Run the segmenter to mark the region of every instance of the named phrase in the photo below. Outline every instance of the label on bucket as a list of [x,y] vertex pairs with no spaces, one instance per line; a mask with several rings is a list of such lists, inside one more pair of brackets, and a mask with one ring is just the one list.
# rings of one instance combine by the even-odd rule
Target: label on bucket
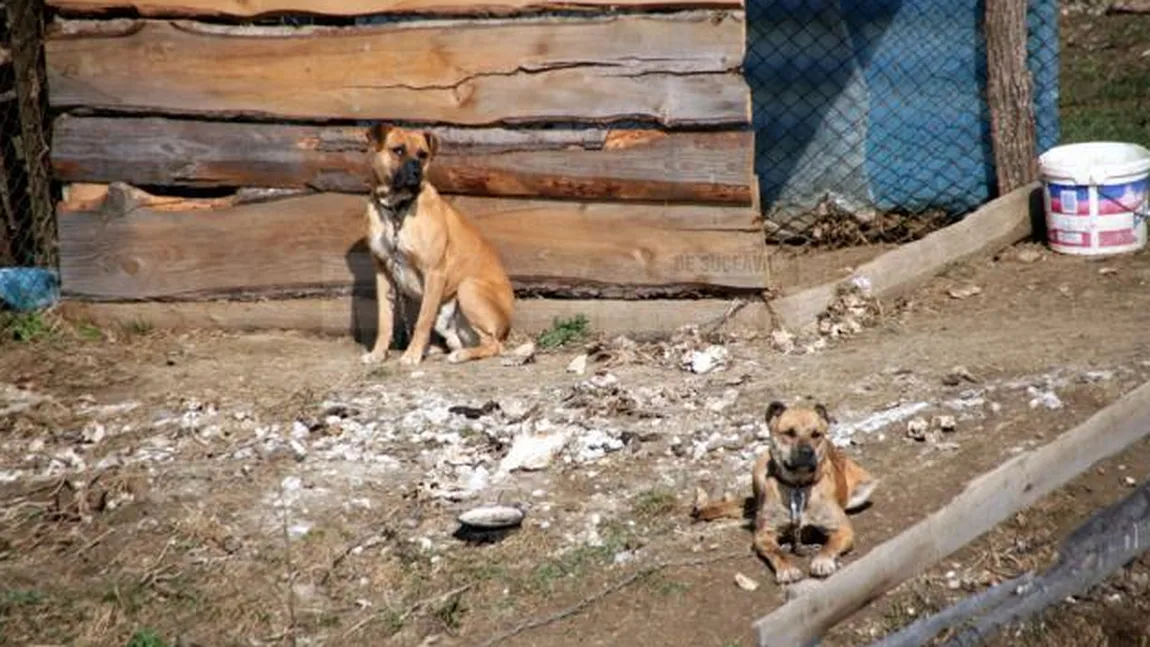
[[[1097,188],[1098,198],[1098,215],[1114,215],[1132,212],[1138,212],[1144,209],[1147,197],[1147,191],[1150,180],[1142,179],[1133,182],[1111,185],[1102,185]],[[1090,216],[1089,187],[1051,183],[1049,187],[1052,211],[1060,214]]]
[[1091,187],[1053,183],[1047,186],[1049,201],[1048,228],[1050,244],[1066,247],[1101,249],[1134,245],[1138,243],[1137,229],[1147,216],[1147,195],[1150,188],[1150,180],[1143,178],[1132,182],[1096,186],[1095,217],[1091,217]]

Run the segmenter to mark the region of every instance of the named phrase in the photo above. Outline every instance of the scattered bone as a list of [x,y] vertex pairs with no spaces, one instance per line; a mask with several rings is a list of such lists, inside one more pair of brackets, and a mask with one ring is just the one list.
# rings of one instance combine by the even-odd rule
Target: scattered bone
[[982,288],[972,284],[948,290],[948,294],[952,299],[963,300],[977,295],[982,292]]
[[755,591],[759,586],[758,582],[743,574],[738,572],[735,573],[734,579],[737,586],[741,589],[747,591]]
[[572,373],[579,375],[585,374],[587,368],[588,358],[588,354],[581,354],[572,359],[570,363],[566,366],[566,371]]
[[521,366],[535,362],[536,348],[534,342],[527,342],[516,348],[509,354],[503,356],[500,363],[504,366]]
[[908,421],[906,428],[908,437],[916,441],[925,441],[927,433],[930,427],[928,422],[921,417],[916,417]]
[[932,426],[940,431],[949,433],[955,431],[957,424],[955,417],[950,415],[938,415],[933,417],[932,422]]

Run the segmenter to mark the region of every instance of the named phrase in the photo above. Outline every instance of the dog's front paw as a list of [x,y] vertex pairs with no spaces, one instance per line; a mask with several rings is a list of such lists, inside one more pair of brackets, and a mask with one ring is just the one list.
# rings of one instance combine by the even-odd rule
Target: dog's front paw
[[361,362],[364,364],[373,364],[385,361],[387,358],[387,351],[379,352],[373,351],[365,353],[361,356]]
[[420,364],[422,360],[422,353],[414,352],[409,350],[404,353],[399,360],[402,365],[409,366],[414,366]]
[[810,568],[811,574],[817,577],[824,578],[830,576],[837,570],[838,566],[835,558],[830,556],[821,555],[817,555],[812,559]]
[[456,350],[447,355],[447,362],[453,364],[457,364],[462,362],[466,360],[466,355],[463,350]]
[[791,563],[787,562],[779,565],[776,571],[775,578],[777,583],[781,585],[793,583],[802,580],[805,576],[802,569]]

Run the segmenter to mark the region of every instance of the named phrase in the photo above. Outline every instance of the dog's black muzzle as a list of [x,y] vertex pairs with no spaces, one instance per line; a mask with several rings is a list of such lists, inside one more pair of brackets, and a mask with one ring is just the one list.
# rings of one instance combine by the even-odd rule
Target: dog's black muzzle
[[392,180],[392,189],[400,191],[418,191],[422,183],[423,177],[422,178],[423,169],[418,160],[412,159],[405,162],[394,174]]
[[813,470],[817,469],[818,463],[818,458],[814,448],[808,445],[802,445],[792,452],[790,459],[790,463],[787,467],[792,470],[800,471]]

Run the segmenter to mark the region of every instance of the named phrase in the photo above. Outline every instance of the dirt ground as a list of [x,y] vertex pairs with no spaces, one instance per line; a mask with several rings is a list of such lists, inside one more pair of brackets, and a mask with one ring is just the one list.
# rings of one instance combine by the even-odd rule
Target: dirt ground
[[[565,369],[587,342],[540,354],[533,364],[452,366],[433,358],[414,370],[364,367],[354,342],[289,334],[171,334],[136,326],[104,331],[80,323],[24,332],[34,341],[4,343],[0,358],[0,636],[4,644],[131,645],[378,644],[403,645],[624,645],[663,642],[721,647],[752,644],[751,622],[781,604],[782,592],[749,549],[749,533],[737,522],[694,525],[688,517],[695,487],[744,492],[750,458],[764,443],[763,409],[771,399],[823,401],[839,419],[835,434],[851,454],[884,479],[872,507],[855,516],[860,541],[849,562],[947,502],[968,480],[1020,451],[1043,444],[1143,382],[1150,372],[1145,313],[1150,306],[1150,253],[1100,261],[1056,256],[1030,244],[950,269],[909,299],[885,305],[876,324],[825,344],[785,350],[778,339],[678,339],[650,344],[605,343],[582,376]],[[1048,562],[1059,539],[1099,506],[1115,501],[1150,474],[1150,443],[1140,443],[877,603],[834,632],[827,645],[860,645],[958,597]],[[1143,560],[1081,600],[1050,613],[1047,636],[1025,644],[1146,645],[1150,564]],[[528,512],[520,530],[484,543],[455,538],[458,513],[496,501],[521,504]],[[955,416],[957,429],[918,440],[906,437],[908,419]],[[710,373],[684,371],[681,354],[707,353],[715,340],[729,355]],[[527,437],[551,448],[520,462]],[[490,400],[500,405],[485,412],[451,412],[455,404],[479,408]],[[760,583],[753,592],[735,586],[736,572]]]
[[[832,341],[680,336],[656,343],[585,339],[516,367],[493,362],[453,367],[433,358],[415,370],[362,366],[353,341],[292,334],[172,334],[138,325],[107,329],[47,317],[18,321],[0,344],[0,645],[378,645],[541,646],[675,644],[724,647],[752,645],[751,622],[783,603],[783,592],[750,549],[749,531],[738,523],[693,524],[688,515],[696,487],[744,493],[751,456],[764,446],[763,410],[770,399],[822,401],[839,420],[834,433],[850,454],[883,479],[872,507],[855,516],[859,539],[848,563],[949,501],[967,481],[1021,451],[1040,446],[1144,382],[1149,375],[1150,252],[1100,261],[1057,256],[1031,244],[955,267],[900,303],[885,303],[877,322]],[[1142,442],[1091,471],[837,627],[825,646],[860,646],[971,593],[1051,562],[1060,539],[1098,508],[1116,501],[1150,476],[1150,442]],[[1150,93],[1146,78],[1150,17],[1108,16],[1075,10],[1064,17],[1063,130],[1067,141],[1101,137],[1146,142]],[[1142,558],[1095,589],[996,639],[995,645],[1150,647],[1150,558]],[[519,531],[483,543],[456,537],[458,513],[491,501],[519,504],[527,513]],[[907,422],[954,416],[955,431],[908,438]],[[794,287],[827,279],[793,267],[777,267],[781,280]],[[680,364],[693,353],[718,359],[719,368],[697,375]],[[583,375],[566,369],[590,344],[594,352]],[[736,572],[759,583],[752,592],[735,585]]]

